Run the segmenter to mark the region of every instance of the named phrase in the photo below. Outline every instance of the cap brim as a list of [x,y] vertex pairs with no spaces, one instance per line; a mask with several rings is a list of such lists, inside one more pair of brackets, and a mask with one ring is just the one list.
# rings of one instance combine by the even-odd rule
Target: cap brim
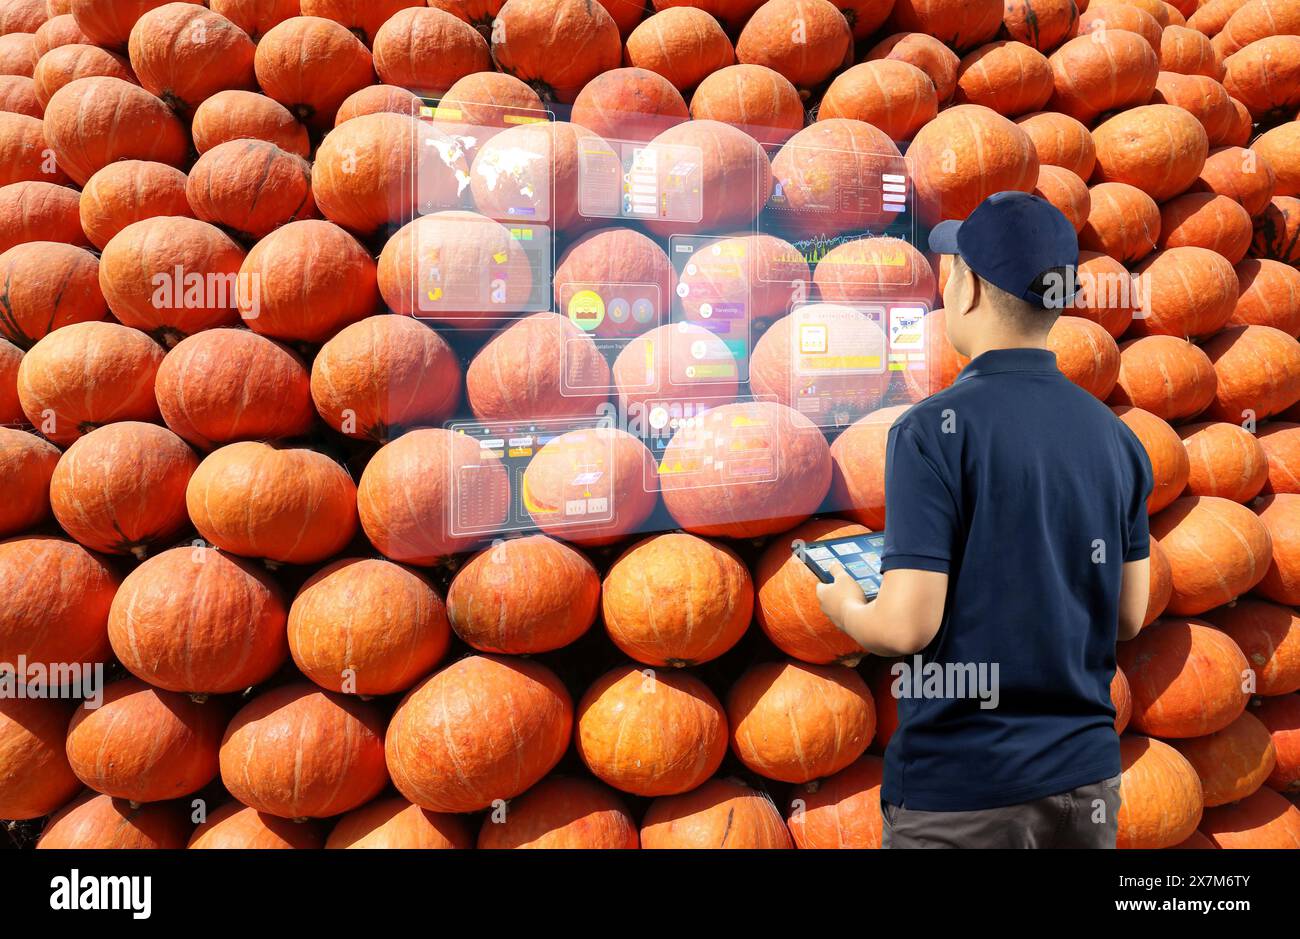
[[960,253],[957,238],[962,222],[958,220],[947,220],[940,223],[931,230],[928,240],[929,247],[932,252],[939,254],[955,255]]

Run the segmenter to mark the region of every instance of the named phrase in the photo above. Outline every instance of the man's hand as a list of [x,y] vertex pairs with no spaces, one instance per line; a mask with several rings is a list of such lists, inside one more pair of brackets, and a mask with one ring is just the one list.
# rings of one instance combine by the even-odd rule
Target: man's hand
[[819,582],[816,588],[817,598],[822,611],[839,630],[846,631],[846,613],[855,604],[860,606],[866,604],[866,597],[861,587],[847,572],[841,564],[835,563],[831,569],[834,579],[833,583],[829,584]]

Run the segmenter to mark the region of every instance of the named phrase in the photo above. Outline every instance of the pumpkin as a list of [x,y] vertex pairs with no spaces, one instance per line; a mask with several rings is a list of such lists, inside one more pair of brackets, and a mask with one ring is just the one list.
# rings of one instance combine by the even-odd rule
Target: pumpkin
[[765,663],[751,667],[733,685],[727,698],[732,750],[749,769],[766,777],[786,782],[803,783],[840,771],[864,753],[875,731],[875,714],[871,693],[857,673],[846,667],[789,661]]
[[[469,550],[486,535],[497,530],[506,519],[504,506],[509,504],[509,474],[496,462],[480,465],[481,457],[478,443],[459,433],[434,428],[413,430],[380,448],[367,465],[357,490],[357,507],[365,535],[380,552],[394,561],[428,566],[446,557]],[[481,514],[452,523],[452,506],[457,503],[478,506]],[[461,467],[473,467],[476,471],[468,479],[461,477]]]
[[837,437],[830,450],[833,470],[831,489],[831,501],[835,510],[872,530],[882,530],[885,525],[885,458],[889,428],[907,409],[907,404],[876,410],[856,421]]
[[1240,599],[1234,603],[1208,612],[1204,618],[1221,629],[1238,644],[1254,672],[1256,693],[1263,695],[1288,695],[1300,689],[1300,619],[1292,608],[1256,599]]
[[92,175],[85,185],[79,204],[80,224],[91,243],[102,250],[123,229],[131,224],[160,216],[194,216],[186,196],[186,174],[174,167],[150,161],[123,160],[110,164]]
[[[583,292],[588,290],[609,291],[642,309],[648,302],[651,315],[648,322],[638,322],[638,317],[624,317],[620,323],[611,315],[604,316],[593,330],[597,336],[613,336],[645,331],[660,324],[667,324],[672,306],[675,275],[667,254],[655,241],[640,232],[628,228],[610,227],[593,230],[574,240],[559,257],[552,280],[557,311],[566,313],[575,302],[580,306]],[[590,366],[594,368],[595,384],[599,387],[603,375],[601,363],[592,358]]]
[[154,688],[133,677],[108,684],[97,707],[84,704],[76,709],[67,730],[66,753],[73,772],[87,787],[113,797],[138,802],[153,802],[184,796],[201,788],[217,776],[218,752],[227,716],[221,702],[197,703],[188,696]]
[[[435,120],[445,119],[470,125],[480,144],[506,124],[506,115],[517,116],[521,110],[527,117],[541,117],[545,107],[539,95],[529,86],[513,76],[491,71],[484,71],[468,75],[455,82],[442,97],[435,111]],[[540,112],[532,115],[526,112]]]
[[364,86],[347,97],[336,112],[335,127],[353,118],[376,113],[393,113],[406,116],[418,115],[423,102],[418,96],[404,88],[381,84]]
[[1274,195],[1294,197],[1300,195],[1300,150],[1300,121],[1292,121],[1268,131],[1256,138],[1250,148],[1261,157],[1275,173]]
[[[735,362],[731,348],[711,330],[691,322],[682,321],[657,327],[630,340],[623,347],[613,365],[612,374],[623,412],[648,421],[654,408],[665,402],[680,402],[703,399],[719,404],[733,402],[737,397],[739,367]],[[697,356],[711,363],[717,375],[699,376],[689,363]]]
[[58,242],[81,246],[91,244],[82,229],[79,215],[80,194],[70,188],[52,183],[35,181],[24,181],[0,187],[0,254],[19,244],[37,241]]
[[1171,566],[1173,588],[1168,610],[1178,615],[1196,615],[1235,598],[1257,585],[1267,572],[1272,552],[1269,529],[1249,509],[1229,500],[1215,497],[1188,496],[1177,500],[1151,520],[1151,535],[1159,540]]
[[1103,112],[1145,104],[1153,94],[1159,71],[1158,58],[1150,43],[1138,34],[1120,28],[1074,38],[1061,46],[1048,58],[1053,70],[1055,89],[1047,109],[1061,112],[1089,125]]
[[1211,148],[1235,143],[1237,119],[1237,111],[1232,99],[1219,81],[1206,76],[1182,74],[1162,71],[1158,77],[1156,90],[1151,99],[1152,104],[1165,104],[1181,108],[1195,117],[1205,130]]
[[1295,604],[1300,602],[1300,570],[1297,566],[1296,518],[1300,510],[1300,495],[1289,493],[1275,493],[1264,496],[1252,506],[1269,533],[1272,541],[1272,560],[1265,575],[1256,588],[1259,594],[1278,603]]
[[1161,222],[1159,244],[1160,249],[1189,246],[1206,248],[1223,256],[1235,265],[1244,258],[1253,238],[1253,226],[1246,209],[1229,197],[1206,192],[1189,192],[1172,199],[1161,206]]
[[[692,533],[712,537],[750,538],[785,530],[811,516],[828,490],[832,476],[829,448],[824,437],[805,416],[774,402],[752,402],[726,405],[708,410],[695,426],[681,426],[666,447],[660,463],[660,484],[665,504],[679,526]],[[704,464],[699,457],[706,442],[712,452],[729,454],[726,458]],[[744,483],[733,482],[739,472],[752,473]],[[761,452],[758,457],[731,454]]]
[[[612,642],[628,656],[647,665],[680,667],[698,664],[718,657],[736,644],[749,626],[754,608],[754,589],[747,569],[732,550],[686,533],[668,533],[641,540],[621,554],[606,574],[601,593],[603,620]],[[663,598],[647,603],[648,598]]]
[[366,235],[386,225],[411,218],[415,205],[417,182],[424,183],[432,175],[422,156],[414,156],[419,124],[412,116],[382,112],[350,118],[328,133],[318,148],[312,167],[312,190],[319,209],[326,218],[349,230]]
[[1201,348],[1185,340],[1169,336],[1149,336],[1124,342],[1120,346],[1120,372],[1116,387],[1107,400],[1112,405],[1130,405],[1143,409],[1166,421],[1178,421],[1199,415],[1214,399],[1217,378],[1213,366]]
[[1215,38],[1215,47],[1223,57],[1229,56],[1257,40],[1282,34],[1300,35],[1300,11],[1284,0],[1254,0],[1236,8]]
[[1011,121],[993,111],[979,105],[960,105],[946,109],[917,134],[906,154],[907,166],[913,178],[918,209],[927,220],[963,219],[990,194],[1009,190],[1031,192],[1037,182],[1039,163],[1035,149],[1027,134]]
[[201,155],[189,172],[186,189],[187,197],[195,216],[234,232],[247,242],[260,239],[285,223],[318,215],[312,198],[311,166],[306,160],[265,141],[249,139],[236,139],[219,144]]
[[1171,25],[1162,29],[1159,47],[1160,70],[1188,75],[1203,75],[1221,82],[1226,73],[1221,58],[1205,35],[1189,27]]
[[298,16],[300,12],[300,0],[209,0],[208,5],[212,11],[227,18],[257,42],[272,28],[288,19]]
[[885,764],[879,757],[864,755],[841,771],[826,779],[798,787],[791,795],[787,823],[796,846],[802,849],[877,849],[881,847],[883,823],[881,815],[880,796]]
[[323,847],[325,836],[318,825],[285,819],[266,814],[233,801],[220,807],[195,829],[186,846],[191,849],[316,849]]
[[190,518],[201,535],[216,546],[236,554],[288,563],[312,563],[338,553],[351,539],[357,528],[356,489],[346,470],[323,453],[275,443],[246,441],[229,444],[206,456],[190,480],[186,496]]
[[173,548],[150,558],[125,577],[112,603],[108,619],[108,638],[119,661],[137,678],[168,691],[204,695],[241,691],[262,682],[274,674],[289,655],[285,637],[286,605],[278,586],[266,572],[250,562],[205,546]]
[[328,127],[332,125],[336,111],[348,96],[362,87],[372,83],[374,75],[371,56],[359,39],[338,23],[315,16],[296,16],[285,20],[267,31],[257,44],[254,64],[256,79],[263,93],[285,106],[301,121],[311,127]]
[[573,706],[567,690],[550,670],[530,660],[478,655],[463,658],[423,680],[402,699],[389,724],[385,741],[388,770],[399,793],[422,807],[438,812],[473,812],[522,793],[548,774],[566,751],[573,723]]
[[505,540],[473,556],[457,573],[447,594],[447,614],[452,628],[462,640],[478,651],[515,655],[528,655],[562,648],[578,640],[595,621],[600,597],[600,581],[595,569],[584,555],[565,544],[540,534]]
[[81,247],[55,242],[38,241],[17,245],[0,255],[0,281],[4,286],[0,299],[0,336],[25,350],[53,331],[70,324],[104,320],[108,311],[98,280],[99,262],[93,254]]
[[78,184],[84,185],[95,172],[113,162],[125,159],[141,159],[182,166],[188,156],[189,138],[182,124],[163,102],[136,85],[115,77],[89,77],[76,79],[55,92],[48,101],[43,122],[45,138],[61,169]]
[[893,31],[913,31],[928,34],[957,49],[967,49],[991,40],[1001,27],[1003,11],[1001,0],[909,0],[896,0],[886,26]]
[[7,4],[0,16],[0,34],[7,34],[17,32],[33,32],[43,24],[50,15],[46,3],[41,0],[15,0]]
[[83,323],[63,327],[38,342],[23,357],[17,373],[17,393],[25,416],[42,434],[55,443],[65,445],[98,426],[122,420],[158,420],[159,412],[154,393],[154,380],[165,351],[144,333],[115,323]]
[[185,338],[166,355],[155,379],[155,394],[165,423],[176,434],[201,451],[239,440],[287,438],[306,434],[314,421],[307,368],[299,356],[286,347],[244,329],[213,329]]
[[470,25],[443,10],[421,6],[401,9],[384,22],[374,34],[373,46],[374,68],[382,82],[419,91],[431,97],[440,97],[458,80],[474,72],[489,70],[491,66],[488,44],[482,35]]
[[1080,14],[1075,33],[1079,36],[1087,36],[1112,30],[1125,30],[1140,35],[1150,43],[1155,52],[1159,52],[1163,25],[1153,14],[1133,3],[1120,0],[1117,2],[1090,2]]
[[198,464],[198,458],[183,440],[170,431],[154,424],[130,421],[99,427],[73,443],[61,458],[51,479],[50,498],[53,514],[63,529],[78,542],[98,552],[144,556],[148,547],[177,533],[187,523],[184,496],[186,486]]
[[921,32],[905,32],[891,35],[868,50],[865,60],[897,59],[918,67],[930,77],[935,86],[940,105],[947,103],[955,92],[960,59],[950,48],[934,36]]
[[94,45],[73,44],[57,47],[39,58],[31,73],[34,94],[42,109],[47,107],[51,98],[58,90],[77,79],[93,77],[110,77],[120,79],[132,84],[139,84],[128,62],[124,57]]
[[1254,133],[1254,122],[1249,110],[1239,99],[1229,96],[1235,115],[1235,119],[1230,129],[1225,133],[1223,142],[1224,146],[1246,147]]
[[298,157],[307,158],[310,150],[307,130],[283,105],[264,95],[244,90],[221,90],[205,99],[195,110],[191,129],[196,149],[201,154],[229,141],[247,139],[266,141]]
[[[546,442],[533,457],[520,480],[522,502],[535,523],[544,532],[584,546],[599,546],[614,543],[641,529],[658,504],[654,457],[638,437],[613,427],[599,426],[565,432]],[[574,479],[574,466],[596,469],[604,475],[589,484]],[[570,517],[570,503],[584,499],[595,519],[585,512],[578,518]]]
[[1147,502],[1148,513],[1154,514],[1167,506],[1180,496],[1187,483],[1190,470],[1187,452],[1178,435],[1168,424],[1154,415],[1139,408],[1121,405],[1112,409],[1138,438],[1147,453],[1152,468],[1153,488]]
[[790,832],[770,797],[737,781],[719,778],[712,779],[690,792],[656,799],[646,811],[640,835],[642,849],[701,849],[724,848],[749,849],[790,849],[794,847]]
[[126,47],[131,28],[145,12],[163,5],[168,0],[70,0],[70,12],[80,30],[94,42],[107,48]]
[[1123,771],[1121,781],[1121,803],[1118,816],[1117,847],[1123,849],[1156,849],[1176,846],[1193,834],[1202,817],[1203,799],[1201,785],[1195,770],[1182,754],[1168,744],[1154,738],[1127,733],[1119,739]]
[[741,129],[762,143],[780,143],[804,127],[805,119],[803,105],[797,90],[784,76],[766,66],[751,64],[736,64],[717,70],[702,80],[691,97],[690,114],[695,121],[718,121]]
[[461,366],[449,344],[436,332],[420,322],[404,316],[370,316],[340,330],[318,351],[311,368],[310,393],[318,412],[331,427],[347,435],[362,437],[382,443],[415,426],[437,426],[454,414],[460,401]]
[[404,9],[418,5],[410,0],[301,0],[302,14],[306,16],[319,17],[334,21],[346,27],[369,46],[378,41],[378,34],[384,23],[400,15]]
[[1063,316],[1058,318],[1049,331],[1046,347],[1055,353],[1058,367],[1065,376],[1103,402],[1110,394],[1118,377],[1120,365],[1119,349],[1111,335],[1099,324],[1083,317]]
[[1072,172],[1056,166],[1040,164],[1038,178],[1033,193],[1051,203],[1064,215],[1078,233],[1087,223],[1091,207],[1091,196],[1087,186],[1082,179]]
[[1226,73],[1223,82],[1228,93],[1243,103],[1254,118],[1261,120],[1276,112],[1293,113],[1300,104],[1300,35],[1276,35],[1256,40],[1225,60]]
[[1293,265],[1300,264],[1300,198],[1290,197],[1275,197],[1255,219],[1255,234],[1252,250],[1256,256],[1274,259]]
[[[581,195],[580,152],[605,149],[609,146],[577,123],[559,122],[536,122],[521,124],[496,133],[478,149],[470,169],[470,187],[478,213],[503,222],[517,221],[522,211],[533,221],[548,224],[558,231],[577,232],[593,224],[580,213]],[[507,174],[501,171],[519,160],[523,165]]]
[[420,574],[384,560],[345,558],[325,566],[305,582],[292,603],[287,623],[289,648],[298,669],[313,682],[327,690],[369,696],[405,691],[435,666],[447,651],[450,635],[446,609],[430,583]]
[[46,132],[41,120],[21,114],[0,112],[0,187],[24,181],[40,181],[58,184],[66,183],[68,178],[57,155],[47,144]]
[[140,329],[171,346],[186,334],[237,323],[237,304],[241,296],[256,296],[261,292],[248,280],[239,276],[245,253],[236,242],[213,224],[191,218],[158,216],[129,224],[111,238],[102,251],[99,270],[99,283],[113,315],[125,325]]
[[731,42],[716,19],[703,10],[693,7],[672,7],[657,13],[641,22],[627,37],[624,56],[628,65],[658,73],[681,92],[693,88],[713,73],[735,63],[735,53]]
[[1267,480],[1262,489],[1265,493],[1280,493],[1300,492],[1300,462],[1296,461],[1300,453],[1300,433],[1296,432],[1300,425],[1283,421],[1272,421],[1259,429],[1258,438],[1267,458],[1268,464]]
[[1092,177],[1099,182],[1121,182],[1139,188],[1159,203],[1189,188],[1200,173],[1208,154],[1209,142],[1204,128],[1194,115],[1182,108],[1167,104],[1151,104],[1122,112],[1099,125],[1093,133],[1097,151],[1097,166]]
[[59,449],[46,440],[33,434],[7,427],[0,427],[0,485],[11,497],[0,510],[0,538],[7,537],[33,527],[50,516],[49,481],[60,458]]
[[579,756],[594,776],[619,790],[641,796],[662,796],[687,792],[701,785],[719,768],[727,748],[727,717],[720,703],[704,682],[689,673],[622,666],[604,674],[586,691],[578,706],[574,741]]
[[1202,247],[1181,246],[1155,252],[1135,269],[1135,288],[1142,297],[1129,334],[1139,336],[1163,334],[1183,338],[1208,336],[1223,328],[1235,307],[1239,287],[1232,263],[1220,254]]
[[1210,421],[1183,425],[1176,429],[1184,444],[1189,463],[1187,493],[1194,496],[1215,496],[1242,503],[1248,502],[1258,494],[1268,478],[1269,466],[1264,447],[1259,439],[1236,424]]
[[8,74],[31,78],[39,56],[36,51],[34,34],[25,32],[0,34],[0,74]]
[[16,663],[21,654],[32,664],[104,662],[110,652],[105,628],[110,604],[120,580],[101,558],[68,539],[31,535],[0,541],[0,583],[7,601],[0,610],[0,661]]
[[[498,13],[491,32],[491,54],[497,69],[525,81],[547,102],[572,103],[583,86],[594,77],[619,66],[621,59],[621,42],[618,25],[602,5],[581,0],[507,0]],[[555,56],[553,41],[556,36],[564,36],[565,55]]]
[[464,816],[431,812],[398,797],[377,799],[344,815],[337,823],[325,843],[325,848],[340,849],[420,848],[425,849],[460,849],[472,847],[474,839]]
[[223,785],[238,801],[261,812],[285,818],[322,818],[345,812],[367,802],[385,788],[389,780],[384,761],[384,724],[376,706],[345,696],[325,692],[305,682],[294,682],[257,695],[234,715],[220,744],[220,769]]
[[379,305],[375,264],[362,246],[339,226],[322,220],[306,219],[284,225],[261,239],[250,252],[240,268],[240,280],[256,286],[254,290],[241,290],[239,298],[240,315],[252,331],[277,339],[317,342],[327,339],[346,326],[369,316]]
[[[1164,551],[1160,547],[1158,542],[1152,541],[1150,553],[1150,572],[1148,606],[1143,621],[1143,626],[1148,625],[1157,619],[1166,609],[1172,594],[1172,569]],[[1129,719],[1126,715],[1125,724]]]
[[[662,131],[688,119],[689,113],[685,100],[674,85],[656,72],[641,68],[615,68],[592,78],[575,97],[570,117],[574,124],[607,138],[648,141]],[[568,197],[577,206],[576,193]],[[556,191],[556,201],[560,202],[560,192]]]
[[1078,290],[1066,308],[1070,315],[1091,320],[1100,324],[1110,336],[1117,339],[1126,332],[1132,322],[1135,300],[1131,276],[1120,262],[1100,252],[1081,250],[1075,274]]
[[880,203],[839,201],[834,194],[864,178],[900,172],[897,147],[884,132],[862,121],[842,117],[818,121],[791,137],[772,160],[772,175],[781,195],[773,200],[773,220],[793,237],[829,231],[845,231],[886,226],[898,211]]
[[947,336],[944,309],[934,309],[924,317],[923,324],[926,345],[930,350],[925,362],[904,372],[905,401],[918,401],[951,385],[965,365],[969,363],[969,359],[956,351]]
[[65,734],[73,705],[58,699],[6,697],[0,700],[0,817],[12,820],[34,819],[47,815],[66,803],[81,790],[81,785],[69,766],[64,747]]
[[935,294],[934,274],[926,258],[906,240],[890,237],[869,237],[842,242],[823,255],[816,265],[813,278],[820,298],[826,301],[859,304],[878,302],[882,300],[922,299],[928,302]]
[[1215,398],[1207,410],[1207,415],[1228,421],[1258,420],[1281,412],[1300,399],[1300,342],[1280,330],[1267,326],[1232,326],[1225,329],[1204,344],[1203,348],[1215,369],[1217,381]]
[[1290,694],[1259,699],[1255,713],[1269,731],[1273,742],[1277,759],[1274,769],[1266,783],[1272,789],[1292,796],[1300,787],[1300,695]]
[[1051,65],[1043,53],[1024,43],[1016,41],[1001,41],[977,48],[962,59],[958,71],[955,98],[956,103],[982,105],[1005,116],[1012,117],[1041,110],[1054,92],[1054,79]]
[[246,33],[223,15],[204,9],[194,9],[194,3],[166,3],[142,15],[131,30],[128,47],[131,66],[143,87],[179,112],[191,112],[197,105],[217,92],[229,89],[249,89],[255,87],[254,63],[255,45]]
[[131,849],[178,849],[184,847],[192,827],[185,805],[177,802],[157,803],[134,806],[129,801],[87,791],[84,795],[65,806],[49,819],[36,845],[37,849],[78,850]]
[[1259,158],[1258,152],[1237,146],[1212,149],[1204,166],[1192,187],[1193,191],[1214,193],[1226,196],[1237,202],[1253,217],[1258,215],[1267,207],[1276,187],[1276,175],[1268,160]]
[[744,304],[751,321],[775,319],[786,314],[793,303],[810,295],[811,278],[808,263],[792,243],[770,234],[758,233],[721,239],[709,246],[709,252],[698,255],[693,271],[690,265],[684,268],[678,280],[678,295],[683,314],[688,321],[706,319],[702,304]]
[[844,118],[863,121],[876,127],[893,140],[911,140],[918,130],[937,115],[938,101],[934,85],[927,75],[914,65],[895,59],[880,59],[860,63],[839,74],[826,91],[817,110],[818,120]]
[[751,359],[751,388],[761,400],[778,402],[785,407],[803,409],[804,396],[814,389],[822,397],[817,406],[825,408],[825,413],[813,412],[822,423],[845,423],[882,401],[892,377],[888,371],[872,374],[847,373],[815,376],[801,373],[804,360],[796,350],[798,339],[792,341],[792,333],[797,335],[804,320],[798,318],[805,315],[813,322],[822,317],[833,322],[868,354],[884,355],[886,344],[884,331],[878,320],[854,307],[827,303],[817,303],[802,308],[798,314],[775,321],[755,345]]
[[634,849],[640,846],[635,822],[616,793],[590,780],[578,778],[552,777],[541,782],[510,803],[500,815],[489,813],[478,836],[477,846],[482,849]]
[[33,34],[33,40],[35,51],[38,57],[59,46],[70,44],[94,44],[94,40],[81,31],[74,16],[69,12],[52,16],[38,27]]
[[1109,182],[1091,186],[1089,194],[1089,213],[1085,223],[1078,233],[1080,248],[1108,255],[1120,262],[1129,263],[1141,260],[1155,249],[1160,233],[1160,212],[1154,200],[1140,189],[1124,183]]
[[[467,397],[472,410],[480,420],[527,420],[594,415],[606,400],[605,390],[610,384],[608,366],[591,338],[568,318],[552,313],[538,313],[518,319],[495,335],[472,360],[466,372]],[[591,376],[585,387],[570,387],[567,380],[571,374]]]
[[1230,16],[1251,0],[1204,0],[1188,19],[1188,26],[1211,38],[1221,32]]
[[1026,44],[1044,53],[1049,52],[1067,38],[1074,35],[1079,16],[1079,5],[1073,0],[1005,0],[1003,15],[1003,29],[1013,39]]
[[1117,667],[1110,686],[1110,696],[1115,712],[1114,727],[1117,734],[1123,734],[1131,718],[1132,703],[1130,686],[1122,669]]
[[[671,127],[656,136],[649,145],[665,163],[677,159],[683,152],[680,148],[696,148],[687,151],[700,161],[701,217],[697,223],[666,219],[646,220],[646,226],[654,234],[664,237],[676,232],[686,231],[692,234],[743,228],[751,224],[767,200],[776,171],[755,139],[739,129],[717,121],[696,119]],[[832,175],[843,172],[841,159],[835,167],[825,169]],[[826,127],[833,122],[826,122],[815,126]]]
[[1205,807],[1222,805],[1247,797],[1262,786],[1276,764],[1276,752],[1267,728],[1252,714],[1244,712],[1228,726],[1214,733],[1185,740],[1176,740],[1171,743],[1191,764],[1201,779]]
[[1200,825],[1201,832],[1217,847],[1223,849],[1295,849],[1300,847],[1300,809],[1268,787],[1262,787],[1244,800],[1207,810]]
[[736,57],[740,63],[761,65],[774,69],[799,89],[811,89],[823,83],[843,64],[852,60],[853,37],[847,18],[828,0],[766,0],[747,21],[736,43]]
[[24,426],[27,422],[18,396],[17,378],[23,356],[23,351],[6,340],[0,338],[0,423],[18,427]]
[[[764,0],[691,0],[691,4],[712,15],[728,28],[738,28],[761,4]],[[686,0],[652,0],[651,5],[654,10],[659,11],[669,8],[678,7],[687,5]]]

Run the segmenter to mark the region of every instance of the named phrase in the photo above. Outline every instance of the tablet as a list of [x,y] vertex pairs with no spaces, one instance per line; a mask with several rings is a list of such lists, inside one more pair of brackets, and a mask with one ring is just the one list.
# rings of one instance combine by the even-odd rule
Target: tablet
[[884,538],[884,532],[874,532],[863,535],[845,537],[809,542],[792,542],[792,550],[823,583],[833,583],[831,565],[838,561],[861,587],[868,598],[878,595],[882,575],[880,569]]

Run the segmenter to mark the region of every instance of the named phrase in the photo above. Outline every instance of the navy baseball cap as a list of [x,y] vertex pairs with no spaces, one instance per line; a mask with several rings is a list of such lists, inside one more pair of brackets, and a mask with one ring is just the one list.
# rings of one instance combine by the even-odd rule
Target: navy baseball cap
[[[959,255],[977,275],[1010,294],[1040,307],[1056,309],[1069,303],[1077,289],[1075,273],[1079,257],[1077,232],[1061,211],[1041,197],[1017,191],[1003,191],[988,197],[963,221],[951,220],[941,222],[929,234],[929,247],[934,253]],[[1043,282],[1043,275],[1058,268],[1067,268],[1063,282],[1053,291]]]

